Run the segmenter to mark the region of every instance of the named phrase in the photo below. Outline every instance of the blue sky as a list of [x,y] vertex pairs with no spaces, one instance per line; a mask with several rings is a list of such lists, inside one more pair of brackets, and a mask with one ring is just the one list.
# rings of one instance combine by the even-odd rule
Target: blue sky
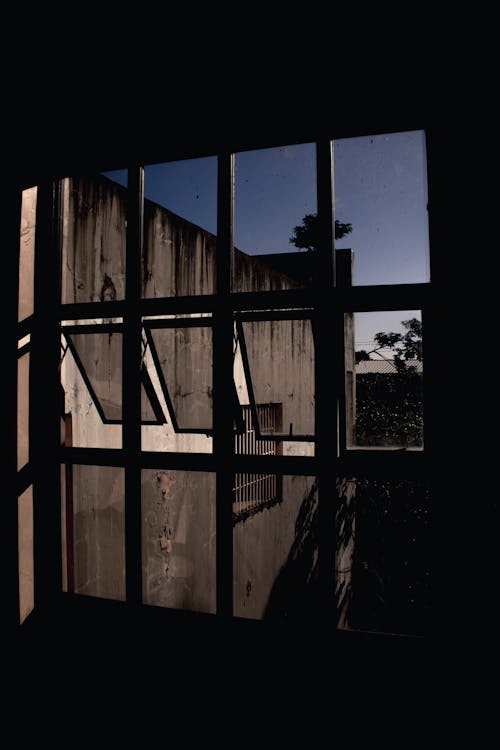
[[[334,140],[334,178],[335,216],[339,221],[352,223],[353,232],[336,243],[338,248],[354,249],[353,284],[360,285],[425,282],[429,280],[428,253],[427,193],[425,159],[425,138],[422,130],[401,133]],[[314,144],[301,144],[235,154],[235,246],[250,254],[296,251],[289,239],[295,225],[300,224],[303,216],[317,211]],[[216,235],[217,209],[217,157],[208,157],[145,167],[145,196]],[[382,330],[400,330],[399,322],[415,313],[391,313],[357,316],[356,338],[361,344],[356,348],[369,348],[373,333]],[[126,172],[107,173],[124,184]]]

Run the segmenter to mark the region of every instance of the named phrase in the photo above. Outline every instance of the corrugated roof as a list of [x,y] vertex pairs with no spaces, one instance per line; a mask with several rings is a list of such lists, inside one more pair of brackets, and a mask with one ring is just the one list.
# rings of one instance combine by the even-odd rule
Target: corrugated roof
[[[371,373],[393,374],[397,372],[396,366],[392,360],[365,360],[356,364],[356,374],[359,375]],[[408,369],[412,368],[419,373],[423,373],[423,362],[416,360],[407,360],[406,365]]]

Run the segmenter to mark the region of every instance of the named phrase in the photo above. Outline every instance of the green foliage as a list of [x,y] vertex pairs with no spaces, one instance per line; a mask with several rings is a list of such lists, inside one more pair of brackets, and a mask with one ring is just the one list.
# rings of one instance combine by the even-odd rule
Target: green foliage
[[423,442],[422,376],[412,370],[404,370],[393,374],[368,373],[356,376],[356,442],[357,446],[420,447]]
[[430,487],[424,482],[413,480],[397,480],[387,481],[357,477],[356,483],[355,511],[355,539],[352,578],[352,597],[349,615],[349,627],[397,633],[424,634],[428,629],[430,622],[430,542],[431,496]]
[[[295,245],[298,249],[304,249],[308,251],[314,251],[318,249],[320,242],[320,234],[318,214],[306,214],[303,219],[301,225],[294,227],[292,236],[289,240],[290,243]],[[335,239],[341,239],[352,231],[352,225],[349,223],[342,223],[337,220],[335,222]]]
[[355,352],[355,359],[356,363],[363,361],[369,361],[370,359],[370,354],[365,350],[360,350]]
[[404,371],[408,360],[415,360],[422,361],[422,324],[417,318],[413,318],[402,322],[402,324],[406,330],[406,333],[384,332],[375,333],[374,339],[378,345],[371,353],[377,352],[381,349],[388,348],[393,350],[394,364],[399,372]]

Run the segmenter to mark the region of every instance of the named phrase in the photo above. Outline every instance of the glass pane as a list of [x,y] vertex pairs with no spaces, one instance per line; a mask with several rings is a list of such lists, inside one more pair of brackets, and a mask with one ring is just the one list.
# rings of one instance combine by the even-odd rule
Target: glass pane
[[144,355],[143,364],[153,392],[149,402],[157,404],[156,411],[160,410],[163,420],[157,425],[143,425],[142,430],[142,450],[156,450],[198,452],[209,452],[213,449],[210,434],[212,427],[212,330],[210,326],[196,325],[195,318],[185,319],[183,324],[175,325],[172,319],[144,319]]
[[313,617],[316,605],[318,545],[317,510],[318,502],[315,477],[263,475],[237,475],[233,497],[233,570],[234,616],[256,619],[289,619]]
[[429,280],[429,254],[426,152],[424,130],[334,140],[334,183],[336,220],[342,224],[351,226],[351,231],[337,241],[337,247],[350,248],[354,251],[354,285],[363,285],[425,282]]
[[25,490],[25,491],[18,499],[18,543],[19,587],[19,608],[20,622],[22,623],[34,608],[34,575],[33,552],[33,504],[32,485]]
[[19,470],[28,463],[29,459],[29,379],[30,355],[29,352],[18,358],[17,411],[17,469]]
[[143,602],[150,605],[201,612],[216,613],[216,559],[215,474],[207,473],[148,469],[142,471],[142,546]]
[[303,287],[310,283],[314,253],[317,248],[316,231],[317,202],[316,195],[316,157],[314,144],[302,144],[237,153],[235,157],[234,264],[233,291],[259,291]]
[[[62,303],[101,302],[125,299],[125,271],[127,188],[109,176],[99,174],[91,177],[87,176],[67,178],[63,182]],[[122,171],[116,173],[116,177],[122,179]]]
[[351,523],[356,533],[345,562],[349,563],[351,570],[348,604],[342,626],[346,628],[406,634],[421,635],[427,631],[430,623],[430,548],[431,488],[422,481],[402,480],[386,481],[360,478],[351,481],[353,495]]
[[144,170],[144,234],[142,296],[146,298],[212,294],[215,290],[215,254],[217,223],[217,157],[208,157],[146,166]]
[[71,416],[71,443],[67,433],[66,444],[78,447],[122,447],[122,334],[119,326],[96,321],[90,326],[62,326],[63,357],[61,367],[61,382],[65,393],[64,413]]
[[34,272],[34,259],[37,197],[37,186],[23,190],[22,196],[20,240],[19,279],[19,291],[18,320],[21,321],[33,314]]
[[[390,311],[392,312],[355,313],[353,317],[355,377],[348,377],[353,367],[352,357],[347,363],[347,388],[348,421],[351,414],[351,447],[373,447],[414,449],[423,447],[423,364],[421,315],[419,311]],[[352,350],[352,333],[350,341],[346,341],[346,351]],[[353,330],[350,325],[345,327],[348,334]]]
[[124,523],[124,470],[120,468],[76,465],[66,465],[65,470],[65,487],[66,545],[63,556],[66,563],[66,584],[69,592],[110,599],[125,600],[125,546]]
[[[252,428],[257,430],[257,442],[281,438],[281,449],[284,455],[313,455],[315,395],[314,374],[314,345],[311,320],[243,320],[237,324],[237,346],[235,356],[234,375],[239,401],[243,408],[250,405],[252,413]],[[261,452],[257,444],[254,452]]]

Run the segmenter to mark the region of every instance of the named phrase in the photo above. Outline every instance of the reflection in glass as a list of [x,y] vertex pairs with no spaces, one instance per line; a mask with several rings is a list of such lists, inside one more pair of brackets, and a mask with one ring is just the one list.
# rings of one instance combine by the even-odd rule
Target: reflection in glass
[[63,207],[62,211],[63,225],[62,250],[62,303],[101,302],[125,299],[125,264],[127,201],[127,189],[117,181],[102,175],[86,176],[68,178],[63,181]]
[[142,546],[143,602],[151,605],[202,612],[215,613],[216,603],[215,557],[216,553],[215,474],[207,473],[148,469],[141,472],[142,495]]
[[144,170],[144,231],[142,296],[146,298],[212,294],[215,290],[215,255],[217,224],[217,158],[209,157],[146,166]]
[[234,216],[235,238],[234,278],[233,291],[256,291],[292,288],[305,286],[310,283],[315,252],[300,251],[291,240],[296,226],[301,224],[306,216],[317,214],[315,144],[302,144],[237,153],[235,157],[235,203]]
[[18,320],[21,321],[33,314],[34,272],[34,259],[37,197],[37,186],[22,191],[19,268],[19,289]]
[[32,486],[29,486],[18,499],[18,558],[19,580],[19,609],[20,623],[22,623],[34,608],[34,575],[33,552],[33,499]]
[[[125,547],[124,524],[124,470],[120,468],[74,465],[65,467],[66,482],[65,505],[66,525],[64,558],[66,562],[66,573],[67,591],[103,598],[125,600]],[[70,525],[68,534],[68,518]]]
[[353,248],[354,253],[354,285],[363,285],[425,282],[429,280],[429,248],[427,202],[427,181],[425,135],[423,130],[334,140],[334,186],[336,218],[352,224],[352,233],[337,242],[337,247]]
[[354,313],[355,383],[347,379],[347,387],[354,390],[351,394],[347,393],[347,402],[352,401],[355,405],[351,447],[423,448],[423,360],[421,315],[419,311],[392,311],[371,313]]

